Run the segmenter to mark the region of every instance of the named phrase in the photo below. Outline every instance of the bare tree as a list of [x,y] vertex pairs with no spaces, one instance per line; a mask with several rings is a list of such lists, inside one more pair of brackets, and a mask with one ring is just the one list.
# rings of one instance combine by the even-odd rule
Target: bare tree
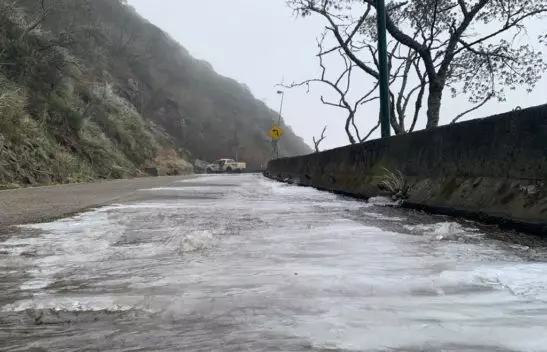
[[326,138],[325,134],[327,127],[328,126],[325,126],[322,131],[321,135],[317,140],[315,136],[313,137],[313,141],[316,153],[319,153],[320,151],[319,147],[320,145],[325,139]]
[[[422,107],[424,95],[428,82],[426,75],[420,68],[420,58],[411,50],[401,50],[399,43],[395,42],[392,49],[388,54],[388,71],[390,79],[390,122],[393,129],[397,135],[414,132]],[[409,105],[414,98],[414,104],[410,128],[406,129],[406,120],[409,113]],[[375,65],[379,68],[379,62],[375,60]],[[399,64],[394,68],[395,63]]]
[[[378,96],[372,96],[378,84],[358,98],[352,100],[348,94],[351,88],[352,78],[356,65],[347,59],[340,50],[329,51],[325,51],[323,43],[325,38],[324,34],[317,42],[319,52],[317,56],[319,60],[319,65],[321,68],[321,73],[319,78],[305,80],[305,81],[282,86],[289,88],[293,88],[305,86],[310,90],[310,84],[314,83],[318,83],[328,86],[336,95],[338,100],[334,101],[329,100],[323,96],[320,97],[322,103],[329,106],[340,108],[346,111],[347,117],[346,116],[345,130],[349,140],[353,144],[364,141],[355,123],[355,116],[360,106],[367,103],[378,99]],[[333,79],[327,78],[327,68],[324,62],[325,55],[335,53],[339,54],[343,61],[344,65],[344,70]]]
[[[415,0],[411,1],[389,1],[387,7],[387,29],[393,39],[409,49],[420,58],[420,65],[428,83],[427,102],[427,128],[438,126],[443,93],[448,87],[453,97],[464,93],[476,107],[468,110],[474,111],[493,98],[504,101],[506,87],[512,90],[519,86],[531,91],[547,67],[540,52],[526,44],[518,45],[514,39],[525,33],[526,21],[547,13],[547,0]],[[378,71],[360,56],[359,48],[364,44],[375,45],[377,39],[375,10],[376,0],[289,0],[290,6],[304,17],[314,14],[323,17],[327,23],[327,29],[348,58],[357,66],[374,78],[378,78]],[[481,26],[482,30],[477,30],[476,26]]]
[[[359,64],[352,61],[342,47],[336,46],[327,50],[324,44],[330,29],[327,29],[317,41],[319,65],[321,69],[321,74],[319,78],[306,80],[299,83],[294,83],[284,87],[293,88],[303,86],[309,87],[311,83],[321,83],[332,89],[340,100],[332,102],[321,96],[321,100],[324,104],[341,108],[347,111],[345,130],[351,144],[366,141],[379,127],[379,123],[362,138],[355,122],[355,118],[360,107],[379,99],[375,93],[379,85],[378,76],[379,65],[376,46],[365,43],[359,44],[351,44],[352,52],[366,54],[372,64],[363,63]],[[411,132],[415,129],[422,106],[422,102],[427,84],[427,78],[420,68],[420,58],[416,53],[393,40],[390,44],[389,57],[389,75],[391,84],[397,82],[398,87],[392,86],[390,92],[391,126],[397,135]],[[344,69],[337,76],[328,75],[328,69],[324,59],[335,54],[343,64]],[[371,87],[355,99],[355,84],[361,86],[363,82],[355,81],[354,74],[362,72],[370,79]],[[412,118],[410,128],[406,128],[406,120],[410,113]]]

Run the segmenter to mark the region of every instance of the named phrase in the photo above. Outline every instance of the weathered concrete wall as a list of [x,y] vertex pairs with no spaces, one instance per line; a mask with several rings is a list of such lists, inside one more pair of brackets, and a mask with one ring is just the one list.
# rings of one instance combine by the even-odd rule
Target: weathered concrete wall
[[547,105],[530,108],[416,133],[344,147],[305,156],[273,160],[269,164],[265,175],[281,180],[291,180],[296,183],[365,198],[382,194],[378,184],[385,178],[386,170],[401,172],[410,188],[406,205],[435,212],[460,215],[515,225],[526,230],[547,234]]

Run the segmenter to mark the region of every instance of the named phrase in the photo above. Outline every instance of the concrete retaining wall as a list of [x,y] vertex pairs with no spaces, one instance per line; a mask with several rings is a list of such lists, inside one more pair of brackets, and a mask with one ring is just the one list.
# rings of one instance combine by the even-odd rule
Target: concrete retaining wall
[[386,178],[387,170],[401,173],[409,188],[406,206],[442,213],[465,216],[517,227],[529,231],[547,235],[547,105],[539,106],[430,130],[339,148],[305,156],[272,160],[265,173],[269,177],[364,198],[385,194],[380,185]]

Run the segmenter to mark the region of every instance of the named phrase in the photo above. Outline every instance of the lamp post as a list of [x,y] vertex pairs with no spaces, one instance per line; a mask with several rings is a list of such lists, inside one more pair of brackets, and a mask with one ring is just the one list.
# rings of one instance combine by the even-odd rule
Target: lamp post
[[[284,100],[284,96],[285,92],[280,90],[278,90],[276,94],[281,95],[281,100],[277,125],[280,126],[282,115],[283,106]],[[279,157],[279,142],[278,140],[274,140],[273,142],[274,150],[274,154],[277,160]]]
[[387,57],[386,19],[385,0],[376,0],[377,17],[378,39],[379,65],[380,91],[380,111],[381,133],[382,138],[389,137],[391,133],[390,120],[389,84],[388,60]]
[[280,125],[281,120],[282,116],[282,112],[284,100],[284,91],[279,90],[279,91],[276,92],[278,93],[276,94],[281,95],[281,103],[279,111],[279,114],[278,123],[276,124]]

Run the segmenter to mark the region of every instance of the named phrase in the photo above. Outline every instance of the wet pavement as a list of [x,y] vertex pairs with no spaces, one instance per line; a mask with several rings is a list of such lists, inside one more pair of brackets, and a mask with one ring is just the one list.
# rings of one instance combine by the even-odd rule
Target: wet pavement
[[547,351],[547,248],[542,241],[462,221],[385,206],[382,198],[364,202],[310,189],[277,183],[255,175],[212,176],[183,180],[171,186],[139,191],[131,200],[47,224],[24,226],[0,237],[0,351]]

